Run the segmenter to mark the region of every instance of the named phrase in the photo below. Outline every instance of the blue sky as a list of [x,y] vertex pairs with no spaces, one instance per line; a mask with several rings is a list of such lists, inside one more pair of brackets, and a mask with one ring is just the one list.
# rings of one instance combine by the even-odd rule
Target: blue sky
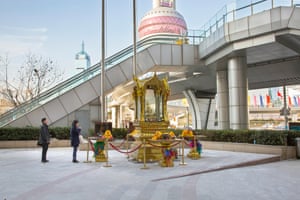
[[[65,71],[66,77],[76,73],[74,66],[74,56],[80,49],[82,40],[84,40],[86,45],[86,50],[90,54],[93,64],[100,60],[100,30],[101,0],[1,0],[0,13],[0,55],[7,53],[10,59],[10,69],[11,75],[15,73],[24,60],[26,54],[30,52],[55,60],[59,68]],[[107,0],[107,56],[115,53],[128,46],[132,43],[132,0]],[[198,29],[212,17],[215,13],[232,0],[177,0],[177,9],[185,18],[189,29]],[[137,11],[138,21],[140,21],[143,15],[152,8],[152,0],[137,0]],[[0,65],[0,71],[4,69]]]

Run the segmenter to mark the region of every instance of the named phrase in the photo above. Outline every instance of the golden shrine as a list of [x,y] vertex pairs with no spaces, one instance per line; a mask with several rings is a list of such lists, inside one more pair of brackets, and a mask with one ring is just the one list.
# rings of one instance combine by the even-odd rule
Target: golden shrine
[[134,100],[135,104],[135,121],[134,123],[135,129],[133,137],[137,140],[135,145],[141,144],[144,140],[144,148],[139,149],[135,154],[131,154],[131,158],[132,157],[139,162],[143,162],[145,152],[145,156],[146,162],[153,162],[162,160],[163,156],[161,149],[145,144],[145,140],[150,140],[157,130],[163,133],[167,131],[169,124],[167,109],[167,102],[170,92],[169,86],[166,78],[161,80],[155,74],[152,78],[148,79],[142,81],[135,77],[134,80],[136,84],[134,88],[133,95]]

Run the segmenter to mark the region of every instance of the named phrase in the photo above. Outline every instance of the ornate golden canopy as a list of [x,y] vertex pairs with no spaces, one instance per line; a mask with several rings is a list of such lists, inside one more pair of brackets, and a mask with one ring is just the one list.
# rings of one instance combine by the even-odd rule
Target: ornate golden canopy
[[[167,102],[170,92],[170,90],[167,79],[160,80],[155,73],[154,77],[144,80],[140,80],[135,77],[134,80],[136,84],[133,91],[133,95],[135,103],[135,120],[134,127],[135,125],[136,135],[135,137],[138,143],[143,139],[145,144],[145,139],[151,139],[155,133],[155,132],[159,131],[165,133],[169,125],[167,109]],[[143,149],[139,150],[135,156],[134,155],[135,159],[140,160],[146,158],[147,161],[157,161],[162,159],[162,154],[160,148],[155,148],[146,144]]]
[[135,115],[136,121],[145,122],[168,122],[167,105],[167,101],[170,93],[170,89],[166,78],[161,80],[155,74],[152,78],[148,79],[142,81],[137,78],[134,78],[136,85],[134,88],[133,95],[135,103]]

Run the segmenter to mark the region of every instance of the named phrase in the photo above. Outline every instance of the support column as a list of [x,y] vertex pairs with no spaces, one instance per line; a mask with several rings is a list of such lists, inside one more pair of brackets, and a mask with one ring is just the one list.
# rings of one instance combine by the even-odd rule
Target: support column
[[120,112],[121,114],[120,107],[122,106],[119,105],[117,106],[116,107],[116,128],[120,128],[121,121],[120,120],[121,117]]
[[114,106],[112,107],[111,108],[111,113],[112,127],[115,128],[116,128],[116,107]]
[[246,57],[233,57],[228,60],[228,78],[229,100],[229,108],[230,124],[230,128],[235,130],[240,129],[249,129],[248,114],[248,85],[247,70],[247,66]]
[[199,106],[197,102],[197,98],[195,96],[194,92],[190,90],[185,90],[187,91],[183,91],[183,93],[185,97],[186,98],[189,105],[189,114],[191,114],[192,118],[192,124],[191,124],[193,129],[200,129],[201,127],[201,119]]
[[111,108],[112,116],[112,127],[115,128],[120,128],[120,117],[121,119],[120,112],[120,105],[116,105]]
[[217,71],[217,78],[216,76],[217,84],[217,100],[218,120],[218,125],[219,129],[226,130],[230,128],[229,123],[229,100],[228,81],[228,75],[227,70],[223,70],[225,71]]
[[119,122],[119,126],[120,128],[124,128],[125,127],[123,123],[123,115],[124,105],[120,105],[120,111],[119,115],[120,117]]
[[211,129],[215,129],[214,122],[215,104],[214,95],[212,96],[207,96],[207,94],[199,97],[198,99],[196,95],[195,96],[195,92],[190,90],[187,90],[183,92],[188,102],[189,106],[189,113],[191,114],[192,118],[192,124],[191,124],[193,129],[204,129],[202,130]]

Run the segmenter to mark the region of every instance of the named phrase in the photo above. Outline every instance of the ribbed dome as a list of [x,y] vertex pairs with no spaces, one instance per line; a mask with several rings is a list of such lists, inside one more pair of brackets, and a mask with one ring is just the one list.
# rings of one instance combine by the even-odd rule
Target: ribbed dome
[[178,35],[178,36],[186,34],[187,30],[187,26],[185,21],[182,15],[174,9],[166,7],[157,7],[148,12],[143,18],[141,22],[138,30],[139,32],[139,38],[141,39],[150,36],[159,34]]

